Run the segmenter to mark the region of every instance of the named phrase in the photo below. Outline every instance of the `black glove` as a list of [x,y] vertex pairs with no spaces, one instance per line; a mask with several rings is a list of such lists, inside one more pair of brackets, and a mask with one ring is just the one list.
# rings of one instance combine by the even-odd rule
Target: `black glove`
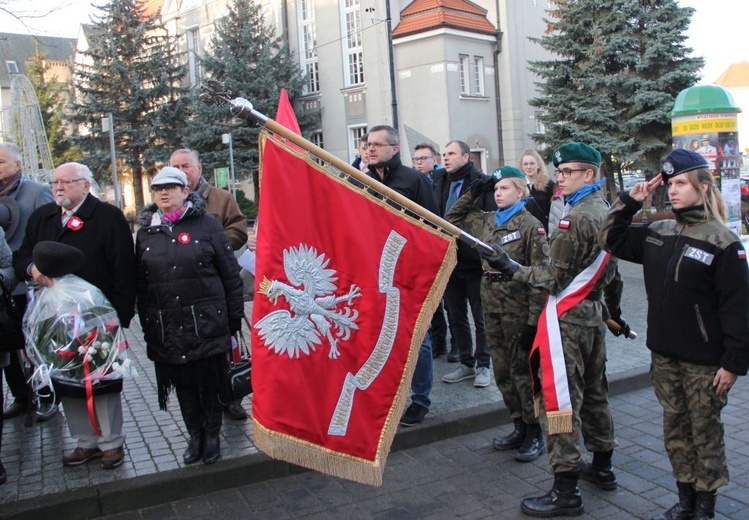
[[229,319],[228,325],[229,325],[230,334],[233,336],[241,330],[241,326],[242,320],[240,319]]
[[524,350],[529,352],[533,346],[533,344],[537,331],[537,326],[534,326],[526,324],[521,335],[521,344]]
[[611,319],[621,327],[619,330],[616,330],[612,327],[607,325],[612,334],[616,336],[624,335],[625,338],[630,336],[631,329],[629,325],[620,314],[617,316],[611,316]]
[[491,254],[481,251],[482,256],[492,268],[510,277],[519,269],[520,264],[510,259],[506,252],[497,245],[495,244],[491,246],[498,256],[492,256]]
[[471,193],[474,198],[478,197],[487,191],[492,190],[497,181],[492,175],[482,175],[474,180],[471,184],[469,188]]

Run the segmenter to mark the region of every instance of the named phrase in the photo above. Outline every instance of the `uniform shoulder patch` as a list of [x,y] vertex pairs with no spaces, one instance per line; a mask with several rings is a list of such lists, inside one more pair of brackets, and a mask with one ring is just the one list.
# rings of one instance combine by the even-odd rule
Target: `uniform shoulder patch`
[[740,250],[738,250],[738,258],[744,260],[746,259],[746,251],[742,249]]
[[537,230],[537,234],[540,235],[546,235],[546,231],[544,227],[538,227]]
[[570,226],[570,221],[566,219],[562,219],[561,221],[560,219],[559,226],[557,226],[561,229],[568,229]]

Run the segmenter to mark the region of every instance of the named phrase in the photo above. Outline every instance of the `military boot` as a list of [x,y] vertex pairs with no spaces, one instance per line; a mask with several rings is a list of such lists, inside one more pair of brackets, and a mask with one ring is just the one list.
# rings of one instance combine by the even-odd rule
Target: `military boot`
[[534,460],[547,450],[541,426],[539,423],[527,425],[526,437],[523,444],[516,454],[515,456],[516,460],[523,462],[529,462]]
[[663,514],[655,516],[650,520],[689,520],[693,518],[695,507],[696,498],[694,486],[692,483],[677,482],[679,501]]
[[508,436],[500,436],[492,438],[492,446],[497,450],[502,451],[515,450],[521,448],[525,440],[527,432],[527,425],[520,419],[514,419],[514,429]]
[[600,489],[611,491],[617,488],[616,476],[612,470],[612,465],[611,461],[613,453],[613,449],[605,452],[594,452],[592,463],[581,462],[580,475],[582,479],[596,484]]
[[695,514],[693,518],[696,520],[711,520],[715,518],[715,507],[717,495],[716,491],[709,491],[705,492],[701,491],[696,491]]
[[521,511],[528,515],[536,517],[577,516],[581,515],[584,511],[582,499],[577,486],[579,472],[560,472],[554,474],[554,483],[552,489],[545,495],[538,497],[526,498],[521,501]]

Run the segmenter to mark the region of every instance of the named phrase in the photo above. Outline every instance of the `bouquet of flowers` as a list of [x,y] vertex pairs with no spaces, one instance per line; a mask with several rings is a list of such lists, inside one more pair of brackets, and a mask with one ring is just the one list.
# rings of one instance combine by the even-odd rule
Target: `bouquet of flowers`
[[29,306],[24,317],[24,329],[27,339],[26,354],[38,373],[48,373],[51,378],[57,381],[90,385],[102,380],[116,379],[134,375],[127,353],[127,343],[115,310],[100,290],[91,284],[74,275],[68,275],[54,279],[54,285],[42,288],[35,293],[33,301]]

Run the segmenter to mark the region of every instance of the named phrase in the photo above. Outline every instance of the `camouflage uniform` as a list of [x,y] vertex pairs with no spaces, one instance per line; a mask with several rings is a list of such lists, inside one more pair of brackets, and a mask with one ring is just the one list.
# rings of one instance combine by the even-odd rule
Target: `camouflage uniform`
[[[550,463],[554,472],[574,472],[580,469],[581,455],[579,446],[581,434],[587,449],[592,452],[607,452],[615,448],[614,429],[608,402],[608,385],[605,372],[606,356],[602,295],[606,287],[616,278],[616,261],[612,257],[587,298],[559,317],[560,328],[573,413],[573,432],[547,436]],[[609,210],[599,191],[594,191],[575,203],[562,218],[558,227],[551,236],[549,265],[522,267],[515,273],[514,280],[524,282],[543,290],[548,294],[557,294],[568,286],[575,277],[594,262],[601,250],[598,244],[598,233]],[[548,432],[545,409],[542,401],[541,421]],[[606,299],[618,304],[621,294]]]
[[[546,297],[543,292],[522,283],[511,281],[500,281],[501,275],[489,267],[483,259],[484,276],[481,282],[481,295],[487,339],[490,347],[495,379],[512,418],[521,418],[527,424],[539,423],[534,413],[532,391],[528,361],[530,352],[523,346],[522,335],[526,324],[535,327]],[[473,194],[468,192],[456,202],[446,217],[451,222],[488,244],[499,243],[513,260],[525,265],[547,264],[548,246],[545,231],[541,223],[524,208],[498,228],[494,212],[485,212],[475,207]]]
[[675,220],[664,220],[645,225],[631,224],[633,216],[643,205],[626,194],[622,194],[612,208],[601,234],[601,244],[621,258],[642,264],[649,304],[647,346],[652,352],[651,377],[656,395],[664,410],[664,440],[677,482],[694,483],[696,491],[712,491],[729,482],[720,412],[727,402],[727,395],[717,396],[712,383],[720,367],[736,375],[745,375],[749,366],[749,271],[746,261],[746,254],[740,241],[723,223],[708,217],[702,205],[675,211]]

